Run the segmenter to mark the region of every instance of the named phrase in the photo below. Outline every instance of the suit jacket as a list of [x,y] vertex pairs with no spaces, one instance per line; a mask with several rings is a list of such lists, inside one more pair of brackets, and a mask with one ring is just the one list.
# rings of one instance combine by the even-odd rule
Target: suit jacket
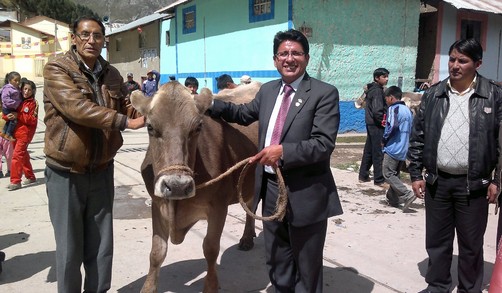
[[[339,126],[340,119],[338,90],[333,86],[312,78],[306,73],[295,94],[288,112],[282,134],[280,143],[283,147],[283,159],[280,163],[281,170],[288,192],[288,204],[286,217],[291,224],[299,227],[309,225],[343,213],[333,176],[330,167],[330,158],[335,146],[335,142]],[[241,105],[215,100],[213,106],[208,113],[213,117],[220,117],[229,122],[233,122],[243,125],[248,125],[259,119],[259,150],[264,148],[266,134],[270,118],[282,83],[280,79],[263,84],[253,101]],[[255,191],[256,189],[255,208],[259,201],[264,169],[262,165],[258,165],[256,172]]]

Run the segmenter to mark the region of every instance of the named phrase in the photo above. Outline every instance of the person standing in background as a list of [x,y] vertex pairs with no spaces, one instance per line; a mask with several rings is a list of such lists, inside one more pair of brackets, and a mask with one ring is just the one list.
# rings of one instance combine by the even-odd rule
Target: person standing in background
[[124,84],[128,91],[129,95],[135,90],[141,90],[141,87],[139,83],[134,80],[134,76],[133,73],[129,72],[128,74],[127,72],[127,80]]
[[[21,80],[21,75],[17,72],[13,71],[5,75],[5,84],[1,90],[2,110],[2,114],[5,115],[15,112],[22,101],[21,93],[20,92],[19,87]],[[14,132],[16,125],[18,119],[11,119],[6,121],[3,130],[0,134],[2,137],[10,141],[15,141]]]
[[381,143],[384,132],[384,116],[387,110],[384,94],[384,86],[388,85],[389,71],[384,68],[377,68],[373,74],[374,81],[367,85],[365,119],[367,135],[359,172],[359,182],[370,182],[369,172],[372,165],[374,177],[373,180],[375,185],[384,187],[385,180],[382,173],[382,164],[383,156]]
[[399,177],[401,167],[405,162],[408,148],[413,116],[410,110],[402,100],[402,92],[400,88],[396,86],[391,86],[385,90],[384,95],[388,108],[386,118],[386,123],[382,143],[384,156],[382,164],[383,170],[383,175],[386,181],[389,185],[386,195],[387,200],[389,204],[394,207],[399,207],[401,203],[404,203],[403,211],[407,210],[410,205],[416,198],[412,190],[408,190]]
[[13,151],[11,167],[10,185],[6,188],[10,191],[20,189],[22,176],[24,173],[25,179],[22,183],[24,185],[28,185],[36,182],[36,178],[30,161],[30,156],[28,152],[28,146],[32,140],[35,134],[38,122],[38,104],[35,99],[36,89],[35,83],[24,78],[21,84],[21,92],[23,97],[23,101],[15,113],[11,113],[5,116],[10,119],[16,117],[18,121],[14,134],[15,134],[16,139],[13,143]]
[[[147,74],[147,79],[144,81],[142,86],[142,90],[145,95],[145,96],[152,97],[157,92],[160,79],[160,73],[155,70],[150,70]],[[155,79],[154,77],[155,74]]]
[[195,77],[190,76],[185,79],[185,83],[184,83],[186,87],[190,89],[192,94],[196,95],[199,86],[199,82],[198,81]]

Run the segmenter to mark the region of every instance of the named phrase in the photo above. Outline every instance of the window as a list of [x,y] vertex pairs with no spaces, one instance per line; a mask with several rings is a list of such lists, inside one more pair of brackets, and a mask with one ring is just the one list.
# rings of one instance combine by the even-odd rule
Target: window
[[183,10],[183,33],[185,34],[194,33],[196,30],[196,13],[195,6],[191,6],[184,9]]
[[257,22],[272,19],[274,18],[274,4],[275,0],[249,0],[249,21],[252,22]]
[[115,41],[116,52],[117,51],[121,51],[121,39],[119,38],[118,37]]
[[139,41],[139,48],[144,48],[146,45],[146,37],[144,32],[143,32],[139,34],[138,33]]
[[481,42],[481,27],[482,23],[479,21],[474,20],[462,19],[460,24],[461,26],[461,36],[459,36],[463,39],[466,39],[473,38]]
[[484,50],[486,50],[486,46],[487,24],[488,18],[486,14],[471,12],[463,11],[459,11],[457,17],[457,31],[456,35],[457,39],[461,39],[474,38],[480,42]]
[[170,44],[170,31],[166,31],[165,37],[166,39],[166,46],[169,46]]

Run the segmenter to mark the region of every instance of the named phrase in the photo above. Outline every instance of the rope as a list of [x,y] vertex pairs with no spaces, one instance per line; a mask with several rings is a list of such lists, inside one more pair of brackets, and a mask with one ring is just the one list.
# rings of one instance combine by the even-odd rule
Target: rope
[[[250,165],[249,162],[250,158],[247,158],[239,162],[217,177],[196,186],[196,189],[201,189],[217,182],[232,173],[240,167],[244,166],[239,176],[237,186],[239,203],[247,214],[255,219],[265,221],[271,221],[275,220],[282,221],[285,215],[288,198],[287,197],[287,191],[282,174],[279,168],[274,167],[277,177],[278,187],[279,191],[275,209],[273,214],[269,216],[258,216],[249,209],[243,198],[242,191],[243,180],[247,172]],[[193,178],[193,171],[188,166],[182,165],[174,165],[163,169],[158,173],[169,171],[176,171],[185,173]]]

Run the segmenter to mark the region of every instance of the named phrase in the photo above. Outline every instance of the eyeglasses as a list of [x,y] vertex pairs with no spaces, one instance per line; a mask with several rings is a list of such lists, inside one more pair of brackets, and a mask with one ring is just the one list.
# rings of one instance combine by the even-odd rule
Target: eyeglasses
[[292,51],[290,52],[286,51],[282,51],[284,52],[279,52],[274,55],[279,59],[283,59],[281,60],[287,59],[290,55],[295,59],[303,56],[307,54],[304,52]]
[[90,40],[91,36],[93,37],[94,41],[96,41],[98,42],[103,40],[104,39],[104,35],[100,33],[93,33],[83,32],[79,34],[77,33],[73,33],[77,36],[81,39],[81,40],[86,42]]

